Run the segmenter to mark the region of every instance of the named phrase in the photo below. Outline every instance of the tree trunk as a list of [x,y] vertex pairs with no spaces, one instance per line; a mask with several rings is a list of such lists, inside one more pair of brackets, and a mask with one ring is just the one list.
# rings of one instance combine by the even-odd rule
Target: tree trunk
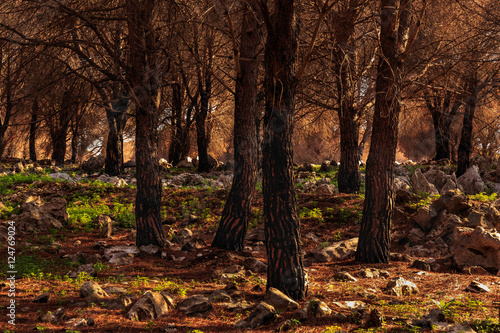
[[210,171],[210,167],[208,159],[208,143],[206,131],[206,120],[208,113],[208,101],[209,103],[208,95],[202,92],[200,103],[200,107],[196,111],[196,124],[197,142],[199,162],[198,165],[198,172],[206,172]]
[[67,148],[66,143],[68,131],[72,115],[71,109],[71,92],[67,91],[64,95],[62,104],[61,105],[61,110],[57,113],[56,118],[56,123],[51,132],[52,146],[53,149],[51,159],[55,161],[56,165],[64,165],[66,152]]
[[38,118],[39,108],[38,100],[35,100],[33,103],[31,118],[30,124],[29,137],[29,155],[31,160],[33,161],[37,161],[36,146],[36,140],[37,122]]
[[[6,100],[5,101],[5,109],[6,109],[4,118],[3,123],[0,116],[0,158],[2,157],[6,146],[7,146],[7,142],[5,139],[5,135],[10,124],[10,120],[12,116],[13,106],[12,93],[12,89],[13,83],[11,79],[11,69],[10,58],[8,58],[6,62],[5,66],[7,66],[5,76],[6,76],[5,93]],[[0,63],[0,68],[3,69],[3,65]],[[1,47],[0,50],[0,59],[2,59],[1,56]]]
[[398,133],[398,120],[401,107],[400,103],[401,73],[402,60],[399,52],[402,48],[403,38],[408,27],[408,12],[404,6],[405,0],[399,5],[399,0],[381,0],[381,21],[380,44],[382,55],[379,60],[376,84],[376,98],[370,150],[367,162],[366,175],[366,188],[362,222],[356,256],[357,261],[369,263],[385,263],[389,262],[390,238],[390,224],[394,202],[393,173]]
[[191,116],[191,108],[184,114],[183,110],[181,84],[173,84],[173,103],[171,138],[169,148],[169,161],[175,166],[181,161],[185,159],[189,152],[189,131],[192,123]]
[[71,153],[71,161],[72,163],[76,163],[76,161],[78,153],[78,149],[79,131],[78,124],[74,124],[72,132],[72,136],[71,147],[72,148]]
[[105,172],[109,175],[118,175],[122,173],[124,160],[123,155],[123,133],[129,116],[128,111],[130,104],[130,99],[126,96],[122,96],[118,93],[114,93],[114,101],[108,104],[110,105],[106,109],[106,115],[107,117],[109,130],[107,139],[105,165]]
[[131,96],[135,96],[136,112],[136,166],[137,190],[135,207],[137,231],[136,246],[149,245],[156,245],[163,246],[166,241],[162,228],[160,212],[161,196],[161,183],[159,175],[158,154],[158,110],[159,72],[156,61],[156,49],[153,22],[153,15],[155,4],[155,0],[128,0],[126,4],[129,35],[130,60],[131,64],[129,73],[131,88]]
[[255,191],[257,167],[257,130],[255,123],[257,104],[258,76],[259,63],[257,59],[261,37],[258,20],[256,18],[255,10],[246,4],[243,15],[240,54],[239,65],[239,69],[236,81],[235,107],[234,116],[234,162],[235,162],[233,183],[225,206],[223,211],[217,232],[213,241],[212,246],[223,249],[234,250],[242,250],[249,219],[251,215],[251,207]]
[[474,73],[467,83],[467,87],[468,95],[466,99],[461,137],[458,149],[458,156],[457,177],[459,177],[465,173],[470,166],[470,157],[472,150],[472,144],[473,122],[478,96],[478,88],[479,82],[477,79],[477,73]]
[[265,50],[265,81],[266,103],[264,120],[263,165],[263,188],[266,246],[268,260],[267,287],[275,287],[294,299],[302,299],[306,292],[306,284],[301,249],[299,230],[299,220],[297,214],[295,192],[293,177],[293,159],[292,140],[294,113],[295,106],[294,101],[296,86],[295,77],[295,70],[297,55],[297,29],[293,0],[274,0],[274,14],[267,18],[268,33]]
[[356,95],[357,85],[355,77],[356,73],[356,61],[354,39],[355,26],[358,18],[361,6],[360,1],[351,0],[348,7],[335,16],[337,23],[335,24],[336,51],[337,87],[338,101],[338,112],[340,127],[340,167],[337,175],[338,179],[338,188],[340,193],[355,193],[359,192],[360,188],[359,156],[358,152],[359,126],[358,111],[356,107]]

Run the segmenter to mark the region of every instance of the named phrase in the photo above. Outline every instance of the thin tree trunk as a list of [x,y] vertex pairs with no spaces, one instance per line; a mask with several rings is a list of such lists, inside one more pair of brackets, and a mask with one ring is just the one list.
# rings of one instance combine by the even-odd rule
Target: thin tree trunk
[[254,9],[247,5],[243,14],[240,56],[243,60],[239,59],[239,70],[236,81],[236,86],[234,120],[234,162],[235,162],[233,183],[225,206],[223,211],[217,232],[213,241],[212,246],[223,249],[234,250],[243,250],[244,240],[248,226],[248,222],[251,215],[251,206],[255,192],[257,165],[257,130],[255,123],[257,105],[258,75],[259,64],[257,59],[261,36],[259,25]]
[[29,136],[29,155],[31,160],[33,161],[37,161],[36,146],[36,140],[37,122],[38,118],[39,108],[38,100],[34,100],[32,109],[30,125]]
[[[10,120],[12,116],[13,108],[12,93],[12,89],[13,83],[11,79],[11,69],[10,58],[8,58],[5,64],[0,64],[1,69],[4,65],[7,66],[6,71],[5,98],[6,96],[5,107],[5,114],[3,122],[0,117],[0,158],[2,157],[7,143],[5,139],[5,135],[10,124]],[[1,48],[0,50],[0,57],[1,55]]]
[[477,73],[474,73],[467,83],[467,90],[469,94],[466,99],[461,137],[458,149],[458,156],[457,177],[459,177],[465,173],[470,166],[470,158],[472,151],[472,144],[473,122],[477,102],[478,94],[478,87],[479,83],[476,77]]
[[118,175],[123,172],[124,157],[123,156],[123,134],[126,123],[129,117],[128,111],[130,103],[129,97],[123,96],[119,93],[115,93],[114,99],[106,110],[106,115],[107,117],[109,130],[107,139],[105,165],[105,172],[110,175]]
[[395,0],[381,0],[381,21],[380,44],[383,55],[380,57],[376,82],[376,98],[370,150],[366,171],[366,188],[362,222],[356,256],[357,261],[369,263],[385,263],[389,262],[390,238],[390,225],[394,202],[393,173],[398,133],[398,122],[400,110],[401,69],[402,61],[399,51],[402,49],[403,37],[409,25],[409,14],[405,6],[408,2]]
[[263,164],[263,187],[266,245],[268,262],[267,283],[268,288],[275,287],[294,299],[302,299],[306,292],[306,285],[301,248],[293,175],[293,156],[292,143],[293,123],[295,106],[294,101],[296,88],[295,75],[297,52],[297,24],[295,18],[294,0],[274,0],[274,14],[267,19],[268,33],[265,50],[265,81],[266,103],[264,121]]
[[158,124],[158,100],[159,82],[157,65],[155,56],[156,50],[153,23],[153,15],[155,4],[155,0],[128,0],[126,4],[129,35],[129,43],[131,64],[129,73],[132,92],[131,96],[135,96],[136,110],[136,164],[137,190],[135,207],[137,231],[136,246],[149,245],[157,245],[162,246],[167,242],[162,229],[160,212],[161,196],[161,183],[159,175],[158,154],[158,138],[157,134]]
[[202,92],[200,102],[200,106],[196,112],[196,124],[197,142],[199,162],[198,167],[198,172],[209,172],[210,168],[208,157],[208,143],[206,131],[206,120],[208,113],[208,101],[209,103],[208,95]]

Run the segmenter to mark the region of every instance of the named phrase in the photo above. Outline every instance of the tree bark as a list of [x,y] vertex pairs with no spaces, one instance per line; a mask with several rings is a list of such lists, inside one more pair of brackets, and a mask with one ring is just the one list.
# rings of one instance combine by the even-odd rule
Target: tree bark
[[[5,135],[10,124],[10,118],[11,120],[14,105],[12,96],[13,92],[13,84],[11,74],[11,61],[9,57],[5,64],[0,64],[0,69],[3,69],[4,66],[6,66],[5,73],[6,78],[5,91],[5,114],[3,122],[0,117],[0,158],[2,157],[7,143],[5,139]],[[2,59],[2,51],[0,47],[0,59]]]
[[356,106],[356,97],[357,83],[355,78],[356,72],[356,60],[354,40],[355,26],[361,7],[360,1],[355,0],[351,0],[347,8],[334,16],[337,22],[335,23],[336,52],[337,86],[338,102],[338,111],[340,130],[340,167],[337,175],[339,192],[344,193],[355,193],[359,192],[361,182],[359,168],[359,161],[360,157],[358,153],[359,127],[359,111]]
[[185,114],[183,111],[182,95],[181,84],[173,84],[173,105],[171,137],[169,148],[169,161],[175,166],[181,161],[185,159],[188,155],[190,146],[189,139],[189,133],[193,119],[191,119],[192,107],[189,108]]
[[478,96],[478,90],[479,82],[477,78],[477,73],[474,73],[469,79],[467,83],[467,89],[468,95],[466,99],[462,130],[461,133],[461,137],[458,149],[458,156],[457,177],[459,177],[465,173],[470,166],[470,156],[472,152],[472,144],[473,122]]
[[247,4],[243,16],[240,54],[236,84],[234,119],[234,132],[233,136],[234,148],[234,160],[235,164],[233,181],[231,189],[219,223],[219,227],[213,241],[212,246],[223,249],[234,250],[243,250],[243,245],[251,212],[251,207],[255,191],[257,168],[257,129],[255,122],[257,105],[258,75],[259,63],[257,59],[261,37],[259,25],[254,9]]
[[381,21],[380,44],[382,55],[379,60],[376,84],[376,95],[372,136],[366,171],[366,188],[362,222],[356,256],[357,261],[369,263],[385,263],[389,262],[390,238],[390,224],[394,202],[393,173],[398,133],[398,122],[400,110],[401,70],[403,60],[401,56],[405,34],[409,24],[408,9],[404,7],[409,1],[387,0],[381,0]]
[[197,144],[199,161],[198,162],[198,172],[206,172],[210,171],[210,167],[208,157],[208,140],[206,130],[206,121],[208,113],[209,101],[209,95],[205,92],[201,92],[200,105],[201,106],[197,107],[195,118],[196,122]]
[[156,62],[156,50],[153,22],[153,15],[155,4],[155,0],[128,0],[126,4],[131,66],[128,74],[131,87],[131,96],[135,96],[136,110],[136,165],[137,189],[135,209],[137,230],[136,245],[156,245],[163,246],[166,241],[162,228],[160,211],[161,197],[161,183],[159,175],[158,144],[158,115],[159,69]]
[[124,96],[117,91],[114,94],[113,100],[106,109],[106,115],[109,129],[106,148],[105,168],[105,172],[110,175],[120,175],[123,171],[124,158],[123,155],[123,133],[129,117],[128,111],[130,104],[130,99],[128,96]]
[[275,287],[294,299],[302,299],[306,292],[306,284],[302,258],[299,230],[299,220],[297,214],[295,192],[293,177],[293,154],[292,145],[293,123],[295,105],[294,100],[296,89],[295,75],[297,54],[297,26],[295,18],[294,0],[274,0],[274,12],[271,17],[267,16],[266,22],[268,30],[265,51],[265,85],[266,103],[263,130],[264,134],[263,151],[263,188],[266,248],[268,260],[267,287]]
[[38,100],[34,100],[32,108],[31,119],[30,123],[29,136],[29,155],[31,160],[33,161],[37,161],[36,146],[36,140],[37,122],[38,118],[39,108]]

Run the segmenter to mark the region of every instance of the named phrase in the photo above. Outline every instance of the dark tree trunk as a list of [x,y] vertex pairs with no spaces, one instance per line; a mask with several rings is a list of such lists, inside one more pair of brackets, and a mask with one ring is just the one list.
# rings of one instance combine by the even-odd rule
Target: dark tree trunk
[[433,97],[426,94],[425,98],[427,107],[432,116],[434,129],[436,152],[434,160],[447,159],[451,159],[450,134],[451,136],[451,125],[456,114],[461,104],[458,100],[452,105],[450,93],[445,92],[445,96],[439,96],[437,92]]
[[185,159],[188,155],[190,146],[189,141],[189,132],[192,122],[191,116],[192,110],[191,106],[187,111],[185,115],[183,111],[182,96],[181,85],[176,83],[173,87],[173,111],[172,118],[171,139],[169,147],[169,161],[175,166],[181,161]]
[[206,130],[206,120],[208,113],[209,96],[202,92],[200,102],[200,107],[196,111],[196,124],[197,142],[199,162],[198,167],[198,172],[206,172],[210,171],[210,167],[208,157],[208,140]]
[[[7,58],[6,64],[0,64],[0,69],[3,69],[3,65],[7,66],[5,76],[6,76],[5,93],[5,114],[3,122],[0,116],[0,159],[3,155],[4,151],[7,144],[7,140],[5,139],[5,135],[10,124],[10,120],[12,116],[13,109],[12,90],[13,83],[11,79],[11,69],[10,58]],[[2,54],[1,47],[0,49],[0,57]]]
[[236,81],[236,86],[234,120],[234,162],[235,162],[233,183],[225,206],[223,211],[217,232],[213,241],[212,246],[223,249],[234,250],[242,250],[249,219],[251,215],[251,206],[255,192],[257,165],[257,130],[255,123],[257,105],[258,73],[259,64],[257,59],[261,36],[259,25],[254,9],[247,4],[243,17],[240,53],[239,69]]
[[36,140],[37,124],[39,109],[39,105],[37,100],[36,99],[33,103],[31,118],[30,124],[29,137],[29,155],[31,160],[33,161],[37,161],[36,146]]
[[267,287],[275,287],[294,299],[302,299],[306,292],[306,287],[299,231],[299,220],[297,214],[295,192],[293,177],[293,159],[292,140],[294,113],[294,100],[296,87],[295,76],[297,53],[297,35],[298,31],[295,18],[294,0],[274,0],[274,14],[266,19],[268,31],[265,50],[265,83],[266,103],[264,120],[263,165],[263,188],[266,244],[268,262]]
[[74,124],[73,131],[72,129],[72,134],[71,149],[72,147],[71,154],[71,161],[72,163],[76,163],[76,161],[78,153],[78,147],[79,133],[78,124]]
[[473,122],[478,96],[478,90],[479,82],[476,77],[476,72],[467,82],[467,89],[468,95],[466,99],[461,137],[458,149],[458,156],[457,177],[459,177],[465,173],[470,166],[470,158],[472,150],[472,144]]
[[360,1],[352,0],[347,8],[334,16],[336,29],[335,36],[337,44],[336,57],[337,81],[338,107],[338,112],[340,127],[340,167],[337,175],[338,179],[338,188],[340,193],[355,193],[359,192],[360,188],[359,156],[358,151],[359,129],[359,113],[356,107],[356,97],[357,83],[355,78],[356,72],[356,61],[354,39],[355,26],[361,7]]
[[356,256],[357,261],[369,263],[385,263],[389,262],[390,238],[390,223],[394,204],[393,173],[398,133],[398,121],[400,110],[401,71],[402,61],[400,51],[403,47],[403,39],[407,32],[409,15],[404,6],[408,1],[404,1],[399,5],[399,0],[381,0],[381,22],[380,43],[382,55],[379,60],[376,84],[376,98],[370,150],[366,171],[366,188],[362,222]]
[[131,64],[129,73],[132,94],[136,99],[136,166],[137,190],[135,207],[137,231],[136,246],[149,245],[156,245],[163,246],[166,241],[162,228],[160,211],[161,197],[161,183],[159,175],[158,154],[158,107],[157,103],[159,86],[158,70],[156,60],[156,49],[153,22],[153,15],[155,4],[155,0],[128,0],[126,4],[129,35],[130,60]]
[[68,132],[69,127],[72,115],[72,111],[69,109],[74,107],[71,100],[71,92],[67,91],[64,95],[62,104],[61,105],[61,110],[57,113],[55,123],[51,131],[52,147],[53,149],[51,158],[55,161],[56,165],[63,165],[65,161],[66,149],[67,151],[66,143]]
[[120,96],[120,93],[115,93],[114,100],[106,110],[106,115],[107,117],[109,130],[107,139],[105,165],[105,172],[110,175],[118,175],[123,172],[123,165],[124,161],[123,154],[123,134],[129,115],[128,108],[129,110],[130,100],[128,96]]

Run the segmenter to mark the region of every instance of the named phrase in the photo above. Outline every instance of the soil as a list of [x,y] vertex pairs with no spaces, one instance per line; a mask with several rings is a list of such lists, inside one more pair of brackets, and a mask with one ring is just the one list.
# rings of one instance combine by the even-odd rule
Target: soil
[[[333,316],[309,319],[301,323],[293,321],[291,332],[334,332],[342,330],[349,332],[425,332],[433,329],[411,327],[410,323],[438,307],[437,302],[445,309],[448,321],[475,323],[488,319],[493,323],[498,323],[497,301],[500,281],[496,275],[470,275],[450,270],[442,273],[422,272],[411,267],[412,261],[395,261],[388,264],[360,264],[351,259],[342,262],[320,263],[305,261],[309,279],[307,298],[298,302],[303,308],[312,297],[322,300],[336,313],[342,313],[350,319],[346,322],[340,322]],[[96,242],[105,241],[107,246],[122,245],[134,245],[133,230],[125,228],[117,229],[109,239],[101,238],[99,230],[67,226],[56,234],[45,232],[16,234],[16,258],[30,258],[46,264],[41,274],[16,278],[15,285],[16,317],[14,326],[8,324],[7,310],[9,287],[6,263],[7,247],[1,246],[2,270],[0,321],[0,329],[4,332],[29,332],[36,330],[55,332],[66,330],[65,322],[71,318],[94,318],[94,326],[73,328],[73,332],[162,332],[172,323],[179,332],[237,332],[233,324],[248,317],[248,312],[240,314],[230,312],[219,304],[213,302],[213,309],[205,313],[188,316],[173,308],[165,315],[153,321],[140,322],[127,319],[125,310],[107,310],[102,304],[88,303],[78,294],[84,280],[64,278],[68,271],[75,269],[65,257],[76,253],[103,254],[103,249],[95,249]],[[226,286],[220,282],[220,271],[232,265],[241,265],[245,258],[251,256],[266,262],[265,245],[250,243],[247,250],[240,252],[229,252],[210,247],[228,190],[184,189],[165,189],[163,195],[164,216],[177,216],[171,227],[174,232],[189,227],[196,237],[203,239],[207,245],[192,251],[181,251],[179,245],[166,249],[166,257],[141,253],[131,265],[115,266],[105,263],[94,279],[103,287],[122,287],[139,297],[146,291],[162,285],[162,281],[169,281],[167,290],[179,301],[185,297],[197,294],[206,294]],[[359,231],[360,212],[363,204],[363,196],[342,194],[331,196],[298,193],[298,210],[301,217],[301,230],[303,250],[306,254],[320,244],[306,235],[314,234],[325,244],[356,237]],[[35,186],[15,184],[16,192],[3,199],[10,201],[21,201],[30,195],[39,195],[45,200],[60,195],[69,199],[77,193],[85,192],[83,185],[63,183],[48,183]],[[265,298],[265,273],[250,273],[244,282],[237,283],[240,297],[256,305]],[[381,327],[368,327],[361,311],[347,309],[333,303],[341,301],[364,301],[372,309],[378,309],[384,320]],[[375,268],[389,271],[391,278],[359,279],[355,282],[342,282],[331,280],[335,273],[345,270],[355,277],[362,268]],[[415,283],[419,290],[418,294],[396,297],[383,291],[389,279],[394,277],[402,277]],[[103,200],[120,200],[133,203],[135,195],[133,188],[107,190],[100,194]],[[192,218],[186,208],[185,202],[188,197],[198,199],[200,206],[210,213],[209,217],[196,219],[194,224],[187,225]],[[67,311],[65,318],[56,324],[41,322],[40,315],[64,306]],[[281,322],[292,317],[292,312],[284,312],[274,323],[252,330],[256,332],[274,332]],[[464,290],[474,279],[491,288],[489,293],[471,293]],[[255,224],[262,222],[262,195],[258,193],[254,206]],[[33,303],[33,298],[48,290],[51,297],[47,304]],[[413,227],[404,218],[401,223],[393,225],[394,229],[403,230]],[[409,216],[415,211],[402,204],[399,209]],[[52,237],[61,247],[53,249],[47,241]],[[395,245],[392,252],[404,251],[404,246]],[[492,324],[484,331],[495,332]],[[78,239],[82,245],[73,246]],[[374,294],[368,298],[366,292]],[[424,260],[429,258],[412,258]]]

